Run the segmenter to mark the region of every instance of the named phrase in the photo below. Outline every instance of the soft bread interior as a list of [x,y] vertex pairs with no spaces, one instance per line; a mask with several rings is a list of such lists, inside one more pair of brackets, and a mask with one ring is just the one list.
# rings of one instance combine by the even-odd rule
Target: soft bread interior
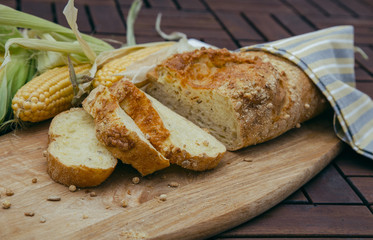
[[117,162],[117,161],[101,142],[98,141],[95,135],[95,127],[93,118],[88,113],[82,109],[77,109],[73,111],[70,111],[66,114],[61,114],[54,118],[50,131],[53,135],[54,140],[51,141],[48,148],[49,153],[58,158],[61,163],[67,166],[79,166],[81,165],[89,168],[102,169],[114,168]]
[[229,98],[215,93],[211,91],[200,89],[186,89],[187,87],[181,87],[180,82],[169,79],[165,79],[160,76],[156,81],[152,81],[146,88],[146,92],[174,111],[188,119],[199,126],[199,127],[208,129],[210,133],[226,146],[229,150],[230,146],[234,146],[241,140],[237,137],[240,136],[238,124],[236,120],[236,114]]
[[170,131],[170,135],[168,140],[174,147],[179,148],[188,152],[192,156],[201,156],[204,154],[210,157],[214,158],[225,151],[224,145],[222,144],[211,135],[204,131],[200,128],[191,122],[187,120],[183,117],[169,109],[161,103],[152,97],[147,95],[156,110],[161,118],[166,128]]

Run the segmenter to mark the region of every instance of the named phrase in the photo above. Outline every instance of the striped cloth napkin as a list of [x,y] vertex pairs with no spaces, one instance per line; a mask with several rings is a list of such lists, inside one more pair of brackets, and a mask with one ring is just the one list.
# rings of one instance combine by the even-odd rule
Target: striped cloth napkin
[[369,158],[373,159],[373,102],[370,97],[355,88],[354,61],[354,53],[353,30],[353,26],[337,26],[289,38],[267,43],[242,48],[241,51],[262,50],[284,57],[292,61],[302,69],[323,93],[328,100],[335,111],[334,124],[334,128],[337,136],[352,147],[357,152]]

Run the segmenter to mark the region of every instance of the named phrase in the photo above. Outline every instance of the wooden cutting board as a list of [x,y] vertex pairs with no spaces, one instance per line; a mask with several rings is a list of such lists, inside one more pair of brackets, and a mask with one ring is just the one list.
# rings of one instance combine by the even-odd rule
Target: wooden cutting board
[[[0,239],[162,239],[199,239],[211,236],[240,224],[264,212],[284,199],[307,182],[329,163],[342,150],[342,144],[334,135],[330,115],[323,115],[269,142],[234,152],[228,152],[216,169],[201,173],[189,171],[174,166],[141,179],[140,184],[133,184],[131,179],[139,174],[131,167],[119,164],[111,177],[104,183],[98,187],[69,192],[68,188],[52,181],[46,172],[46,161],[42,154],[47,146],[48,121],[23,131],[14,132],[0,137],[0,201],[9,200],[12,205],[10,209],[0,209]],[[45,200],[51,195],[61,196],[61,201],[53,202]],[[4,196],[7,188],[14,190],[14,196]],[[180,186],[176,188],[168,187],[170,182],[177,182]],[[167,200],[162,202],[159,198],[159,194],[167,194]],[[33,211],[35,215],[31,217],[25,216],[24,212]],[[126,208],[120,207],[123,199],[129,204]],[[94,191],[98,196],[91,197],[89,191]],[[46,223],[40,223],[40,217],[46,218]],[[37,183],[32,183],[32,178],[37,178]]]

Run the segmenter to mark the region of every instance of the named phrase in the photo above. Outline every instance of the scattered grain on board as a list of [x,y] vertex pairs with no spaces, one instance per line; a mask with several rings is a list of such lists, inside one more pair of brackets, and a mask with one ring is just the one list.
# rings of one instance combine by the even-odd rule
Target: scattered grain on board
[[61,197],[53,195],[51,196],[50,196],[46,199],[49,201],[60,201],[61,199]]
[[91,192],[90,195],[90,197],[96,197],[98,195],[94,192]]
[[122,200],[121,203],[121,207],[126,208],[127,206],[127,202],[124,200]]
[[32,181],[32,183],[37,183],[37,178],[33,178]]
[[6,196],[13,196],[14,194],[14,192],[10,189],[6,189]]
[[134,184],[138,184],[140,181],[139,177],[134,177],[133,179],[132,177],[132,181]]
[[162,194],[159,196],[159,200],[164,201],[168,200],[167,199],[167,195],[166,194]]
[[70,185],[69,188],[70,193],[71,192],[75,192],[77,189],[75,185]]
[[9,209],[11,207],[11,203],[7,200],[6,200],[2,202],[2,208],[5,209]]
[[179,187],[180,184],[178,182],[172,181],[174,182],[170,182],[168,185],[169,187],[173,187],[174,188]]
[[253,160],[252,159],[244,158],[243,161],[248,162],[253,162]]
[[301,126],[300,122],[299,124],[298,122],[296,125],[296,128],[300,128]]
[[46,222],[46,218],[42,216],[41,216],[39,220],[40,223],[45,223]]
[[32,211],[28,211],[30,212],[24,212],[25,217],[26,216],[32,217],[36,214]]
[[84,219],[88,219],[88,216],[84,214],[83,214],[82,218]]

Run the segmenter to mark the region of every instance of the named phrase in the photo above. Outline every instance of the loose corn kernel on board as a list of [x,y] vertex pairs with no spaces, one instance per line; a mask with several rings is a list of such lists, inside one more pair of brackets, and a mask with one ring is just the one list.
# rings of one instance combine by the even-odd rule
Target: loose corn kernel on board
[[[294,129],[278,138],[265,143],[235,152],[228,152],[216,169],[205,172],[193,172],[173,166],[143,178],[132,168],[120,163],[108,180],[98,187],[82,189],[72,192],[67,187],[52,181],[46,171],[46,160],[43,156],[43,152],[47,147],[49,121],[37,124],[29,129],[10,133],[0,137],[0,195],[0,201],[9,201],[12,206],[8,209],[0,209],[0,239],[26,239],[31,236],[36,239],[75,239],[79,238],[90,239],[146,238],[157,239],[199,239],[209,237],[236,226],[262,213],[283,200],[302,186],[328,164],[342,150],[342,144],[335,136],[330,115],[326,114],[308,122],[298,129]],[[12,189],[14,196],[5,196],[6,189]],[[47,201],[48,198],[60,198],[60,201]],[[135,177],[139,177],[139,183]]]

